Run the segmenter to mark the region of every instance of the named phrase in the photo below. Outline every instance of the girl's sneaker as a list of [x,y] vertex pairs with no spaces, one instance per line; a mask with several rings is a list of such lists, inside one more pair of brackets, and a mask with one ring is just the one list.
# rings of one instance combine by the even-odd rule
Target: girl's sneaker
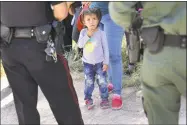
[[113,87],[114,88],[112,83],[109,83],[107,87],[108,89],[108,93],[111,93],[113,91]]
[[110,104],[108,100],[102,100],[100,104],[100,106],[103,110],[104,109],[110,108]]
[[94,106],[93,100],[88,100],[88,98],[85,102],[86,105],[88,110],[89,110],[93,109],[95,105]]

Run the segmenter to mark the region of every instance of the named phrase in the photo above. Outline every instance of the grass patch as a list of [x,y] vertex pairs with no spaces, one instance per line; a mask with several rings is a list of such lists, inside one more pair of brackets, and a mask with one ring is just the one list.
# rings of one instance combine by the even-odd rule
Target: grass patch
[[130,77],[126,77],[125,80],[124,84],[122,85],[125,87],[135,87],[138,91],[140,88],[141,83],[140,78],[140,71],[142,63],[141,61],[139,64],[138,62],[134,71]]
[[123,71],[126,71],[128,68],[128,56],[127,49],[126,45],[127,47],[126,42],[126,37],[123,37],[121,49],[122,49],[122,57],[123,67]]
[[73,51],[67,52],[66,51],[64,55],[68,62],[69,67],[71,72],[82,72],[83,71],[83,67],[82,60],[79,54],[78,55],[78,50],[74,49],[71,50]]

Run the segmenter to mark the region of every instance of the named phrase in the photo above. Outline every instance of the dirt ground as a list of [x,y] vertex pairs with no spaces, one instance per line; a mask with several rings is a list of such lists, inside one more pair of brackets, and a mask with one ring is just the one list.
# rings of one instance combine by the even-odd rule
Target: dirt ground
[[[137,124],[147,124],[147,120],[144,114],[140,97],[136,97],[136,88],[132,87],[123,89],[122,93],[123,99],[124,104],[122,109],[121,110],[117,110],[107,109],[104,110],[99,107],[100,100],[98,88],[96,85],[96,87],[93,94],[95,105],[96,105],[94,109],[88,111],[84,104],[83,87],[84,89],[83,82],[83,73],[76,73],[72,74],[74,82],[74,84],[79,100],[81,110],[82,114],[85,124]],[[57,124],[52,113],[46,100],[41,91],[39,89],[38,108],[40,115],[41,120],[41,124]],[[1,109],[1,124],[18,124],[18,123],[13,102],[6,106]],[[186,101],[183,97],[182,99],[182,103],[180,115],[180,124],[186,124]],[[111,100],[111,96],[110,94],[110,98]]]

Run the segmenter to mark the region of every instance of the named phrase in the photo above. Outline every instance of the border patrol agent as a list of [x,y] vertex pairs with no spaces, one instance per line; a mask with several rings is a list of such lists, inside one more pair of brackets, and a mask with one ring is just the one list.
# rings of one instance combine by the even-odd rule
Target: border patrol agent
[[[53,61],[46,60],[46,55],[51,56],[48,52],[50,49],[54,55],[55,49],[51,47],[52,43],[50,37],[53,31],[51,29],[51,24],[54,19],[53,14],[60,23],[64,19],[65,19],[68,13],[68,4],[65,2],[35,2],[1,2],[1,43],[7,44],[1,48],[2,54],[2,62],[9,82],[13,92],[14,100],[17,113],[18,117],[19,124],[40,124],[40,117],[37,108],[38,85],[41,89],[49,103],[51,109],[56,119],[57,123],[61,125],[69,124],[73,124],[84,125],[79,107],[77,95],[73,86],[72,80],[68,66],[67,62],[61,54],[57,54],[55,60],[57,61]],[[51,9],[51,4],[53,9]]]
[[[143,95],[144,99],[143,103],[145,111],[147,114],[149,124],[178,124],[179,116],[180,105],[180,101],[181,95],[186,96],[186,36],[186,2],[142,2],[143,8],[144,8],[141,13],[143,18],[142,31],[141,36],[146,46],[144,53],[142,69],[141,74],[142,83],[143,87]],[[118,24],[127,30],[131,22],[132,18],[131,18],[134,13],[134,6],[136,2],[111,2],[109,6],[110,13],[113,20]]]

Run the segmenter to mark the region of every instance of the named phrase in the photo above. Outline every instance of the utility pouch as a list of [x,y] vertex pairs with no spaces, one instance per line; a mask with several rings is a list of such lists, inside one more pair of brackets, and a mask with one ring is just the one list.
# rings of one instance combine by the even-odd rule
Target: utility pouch
[[128,49],[129,61],[130,63],[134,63],[138,62],[139,58],[140,54],[139,56],[140,52],[139,54],[140,50],[140,42],[138,37],[139,36],[135,35],[133,32],[129,34],[129,44]]
[[160,28],[162,27],[156,26],[158,27],[147,28],[143,29],[141,33],[141,37],[143,38],[144,44],[145,42],[147,49],[148,47],[149,52],[155,54],[159,52],[163,49],[165,36],[164,33],[164,31]]
[[0,35],[2,42],[6,42],[6,43],[10,44],[10,43],[12,39],[13,33],[13,29],[6,26],[2,24],[1,25],[0,27],[1,29],[0,33],[1,37]]
[[48,39],[49,41],[49,36],[51,35],[52,27],[52,25],[48,24],[47,25],[36,27],[34,29],[34,33],[36,37],[36,39],[38,42],[39,43],[47,43]]

